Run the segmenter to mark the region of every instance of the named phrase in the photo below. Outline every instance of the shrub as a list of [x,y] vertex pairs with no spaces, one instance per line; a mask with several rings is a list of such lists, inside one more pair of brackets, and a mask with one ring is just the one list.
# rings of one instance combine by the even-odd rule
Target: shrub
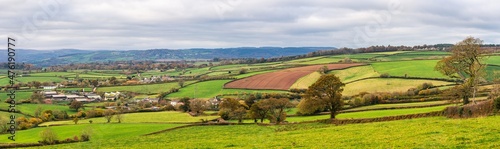
[[55,132],[54,133],[50,127],[47,127],[47,128],[40,132],[40,137],[42,138],[41,142],[47,144],[52,144],[56,143],[57,139],[57,134]]
[[380,77],[383,78],[389,78],[391,76],[387,73],[383,73],[385,74],[381,74]]
[[445,113],[446,117],[451,118],[469,118],[485,116],[491,115],[494,111],[495,109],[493,100],[489,100],[485,101],[479,102],[476,104],[471,104],[465,105],[461,107],[457,106],[448,107],[445,109]]
[[92,128],[90,127],[86,127],[88,128],[84,128],[81,133],[81,137],[80,137],[82,141],[89,141],[93,132]]
[[496,110],[496,111],[500,111],[500,97],[496,97],[498,98],[494,99],[494,106]]

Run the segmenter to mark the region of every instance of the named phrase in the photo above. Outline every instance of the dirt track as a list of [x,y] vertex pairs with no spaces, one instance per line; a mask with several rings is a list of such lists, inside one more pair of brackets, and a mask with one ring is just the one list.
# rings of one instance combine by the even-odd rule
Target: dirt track
[[[288,90],[298,79],[311,73],[326,65],[314,65],[312,66],[308,66],[293,68],[285,69],[280,71],[261,74],[242,79],[238,80],[228,83],[223,87],[227,88],[231,88],[252,89],[265,89],[284,90]],[[360,63],[352,63],[350,64],[327,64],[328,70],[342,69],[354,66],[365,65]]]

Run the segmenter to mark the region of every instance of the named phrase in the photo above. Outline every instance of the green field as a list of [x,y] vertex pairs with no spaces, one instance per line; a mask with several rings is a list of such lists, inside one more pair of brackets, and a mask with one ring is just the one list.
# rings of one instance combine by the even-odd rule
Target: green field
[[346,83],[361,79],[371,77],[376,77],[380,76],[373,68],[373,67],[369,65],[367,66],[362,66],[354,67],[342,70],[334,70],[328,73],[331,74],[335,74],[342,82]]
[[500,56],[490,56],[486,59],[486,63],[489,64],[500,65]]
[[[101,87],[97,89],[97,91],[104,92],[114,92],[119,91],[121,92],[126,91],[139,93],[144,94],[151,94],[169,91],[172,88],[180,88],[178,82],[174,82],[170,83],[153,84],[139,85],[123,86],[105,87]],[[195,81],[187,81],[183,84],[187,85],[192,83]]]
[[313,65],[320,64],[334,63],[338,63],[339,61],[345,59],[343,58],[328,57],[324,57],[324,58],[317,59],[309,61],[300,62],[299,64]]
[[406,107],[423,106],[429,106],[443,104],[450,103],[447,101],[432,101],[428,102],[422,102],[408,103],[390,104],[380,104],[365,106],[360,107],[346,110],[343,111],[350,111],[365,110],[369,110],[385,108],[397,108]]
[[[74,125],[58,126],[54,126],[50,127],[57,135],[60,140],[64,139],[69,138],[73,139],[74,135],[80,137],[82,130],[87,129],[91,129],[93,133],[91,136],[91,143],[112,143],[107,141],[110,139],[124,139],[136,137],[145,134],[166,129],[175,127],[182,126],[182,124],[153,124],[143,123],[141,124],[115,123],[112,124],[82,124]],[[15,143],[35,143],[41,139],[39,133],[47,127],[38,127],[33,129],[18,131],[16,133],[16,139]],[[7,139],[7,135],[0,135],[0,142],[13,142]],[[80,148],[76,146],[72,146],[75,148]]]
[[[15,97],[16,101],[25,100],[30,98],[33,93],[34,92],[26,92],[16,91],[15,93]],[[0,98],[1,102],[4,102],[8,97],[9,99],[8,93],[6,92],[1,92],[0,94]]]
[[232,94],[253,93],[259,92],[262,93],[284,93],[287,91],[267,90],[256,90],[234,89],[223,89],[224,84],[232,80],[213,80],[211,81],[206,81],[193,84],[185,87],[179,90],[179,92],[167,95],[167,97],[172,98],[180,98],[184,97],[199,98],[212,98],[219,95],[228,94]]
[[[42,107],[42,110],[56,110],[65,111],[69,114],[74,114],[77,112],[73,109],[70,109],[69,106],[58,105],[46,104],[22,104],[20,105],[16,105],[16,111],[19,111],[25,114],[34,115],[34,113],[37,107],[40,106]],[[0,104],[0,109],[5,110],[7,110],[9,105],[9,104],[2,102]]]
[[[438,111],[444,110],[447,106],[436,106],[434,107],[420,108],[402,109],[380,110],[368,111],[358,112],[346,113],[342,113],[337,115],[336,118],[341,119],[350,119],[369,118],[373,118],[389,116],[393,116],[411,114],[424,113]],[[331,115],[318,115],[316,116],[308,116],[288,117],[286,120],[290,122],[315,121],[313,120],[329,119]]]
[[436,78],[448,78],[439,72],[434,70],[435,65],[437,64],[438,60],[416,60],[412,61],[406,61],[384,62],[379,62],[373,63],[371,64],[375,70],[376,71],[380,74],[388,73],[389,75],[396,76],[405,76],[405,74],[410,77]]
[[[494,115],[493,117],[466,119],[448,119],[441,117],[425,118],[385,122],[337,126],[324,124],[306,124],[279,126],[272,126],[266,127],[254,125],[216,126],[209,127],[205,126],[193,127],[185,128],[149,136],[140,136],[123,139],[112,138],[103,142],[89,142],[41,147],[45,148],[96,148],[155,148],[159,146],[163,146],[169,148],[247,148],[322,148],[326,146],[336,148],[500,148],[500,139],[496,134],[500,133],[498,129],[500,126],[500,117]],[[209,137],[199,137],[201,136],[211,136]]]
[[[136,113],[124,114],[123,117],[122,123],[171,123],[175,122],[180,123],[178,122],[186,123],[197,122],[201,122],[200,118],[201,119],[203,119],[210,120],[218,118],[218,116],[205,116],[193,117],[188,114],[189,113],[185,113],[174,111],[166,111],[164,112],[148,112]],[[81,120],[79,123],[84,124],[88,124],[90,119],[91,120],[92,120],[94,124],[97,123],[105,123],[107,122],[105,118],[103,117],[99,117],[97,118],[93,118]],[[74,124],[72,120],[67,120],[69,121],[60,121],[48,122],[40,124],[40,126],[44,126],[58,124]],[[117,122],[117,121],[113,119],[112,122]]]
[[423,84],[424,83],[431,83],[435,86],[451,84],[453,84],[453,83],[441,81],[427,80],[417,80],[407,79],[385,78],[378,78],[376,79],[368,79],[354,82],[347,84],[346,85],[342,94],[348,96],[357,94],[361,92],[372,92],[370,93],[379,92],[395,92],[395,91],[399,92],[406,91],[410,88],[415,88],[419,85]]
[[321,76],[322,75],[318,72],[314,72],[302,77],[295,82],[290,88],[290,89],[294,88],[301,89],[306,89],[311,85],[317,81]]

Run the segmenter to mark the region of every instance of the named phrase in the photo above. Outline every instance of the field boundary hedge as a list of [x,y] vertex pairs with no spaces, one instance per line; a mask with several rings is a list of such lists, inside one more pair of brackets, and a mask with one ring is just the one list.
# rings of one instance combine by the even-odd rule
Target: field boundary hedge
[[352,124],[369,123],[378,122],[391,121],[409,119],[419,118],[430,117],[444,116],[445,114],[444,110],[440,111],[439,111],[424,113],[412,114],[393,116],[389,116],[376,118],[372,118],[352,119],[338,119],[331,120],[329,119],[315,121],[318,122],[327,123],[331,124],[340,125]]

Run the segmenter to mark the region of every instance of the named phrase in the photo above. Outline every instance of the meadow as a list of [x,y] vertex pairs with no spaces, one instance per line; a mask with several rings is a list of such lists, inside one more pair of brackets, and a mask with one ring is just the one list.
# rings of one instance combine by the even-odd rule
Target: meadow
[[[379,110],[368,111],[358,112],[345,113],[341,113],[336,116],[337,119],[349,119],[370,118],[375,118],[389,116],[405,115],[410,114],[426,113],[431,112],[444,110],[447,106],[434,106],[436,107],[417,108],[401,109]],[[331,115],[316,115],[314,116],[305,116],[287,117],[286,121],[293,122],[313,121],[316,120],[329,119]]]
[[437,64],[438,60],[414,60],[410,61],[405,61],[383,62],[376,62],[371,64],[374,69],[374,70],[380,74],[382,74],[386,73],[392,76],[406,76],[411,77],[434,78],[448,78],[448,77],[434,70],[435,65]]
[[[127,91],[139,93],[144,94],[152,94],[169,91],[172,88],[180,88],[178,82],[174,82],[170,83],[151,84],[139,85],[121,86],[105,87],[101,87],[97,89],[97,91],[104,92],[114,92],[118,91],[122,92]],[[183,84],[188,85],[193,83],[196,81],[187,81]]]
[[340,70],[334,70],[329,72],[329,74],[335,74],[342,82],[347,83],[357,80],[365,78],[374,77],[378,77],[381,75],[375,71],[372,66],[368,65],[369,66],[362,66],[354,67],[346,69]]
[[[42,148],[121,148],[156,148],[160,146],[164,148],[199,148],[199,147],[210,148],[321,148],[326,146],[334,148],[405,148],[409,147],[430,148],[499,148],[500,139],[496,134],[500,133],[500,117],[496,116],[491,117],[468,119],[449,119],[442,117],[438,117],[414,119],[395,121],[372,123],[346,125],[338,126],[319,123],[276,126],[243,125],[223,126],[201,126],[184,128],[149,136],[138,136],[127,138],[111,138],[103,142],[92,141],[88,142],[50,146],[39,147]],[[211,136],[209,137],[198,137],[200,136]]]
[[286,93],[286,91],[268,90],[257,90],[235,89],[225,89],[223,88],[224,84],[232,80],[213,80],[211,81],[206,81],[193,84],[190,85],[180,89],[179,92],[174,93],[167,95],[167,97],[172,98],[180,98],[184,97],[199,98],[213,98],[219,95],[228,94],[233,94],[254,93],[258,92],[263,93]]
[[[203,116],[193,117],[186,113],[174,111],[166,111],[162,112],[149,112],[135,113],[123,114],[123,119],[120,123],[184,123],[201,122],[201,120],[199,119],[210,120],[218,118],[218,116]],[[92,120],[94,124],[105,123],[108,121],[103,117],[96,117],[98,118],[82,119],[78,124],[89,124],[89,121]],[[75,124],[71,119],[67,121],[59,121],[47,122],[40,125],[41,126],[48,126],[56,124]],[[118,122],[114,119],[111,120],[114,123]]]
[[357,94],[361,92],[372,92],[370,93],[379,92],[399,92],[406,91],[410,88],[415,88],[419,85],[423,84],[424,83],[431,83],[435,86],[454,84],[450,82],[448,82],[431,80],[409,79],[386,78],[376,78],[374,79],[369,79],[353,82],[345,85],[344,90],[342,94],[345,95],[349,96]]
[[[91,142],[96,143],[111,143],[106,140],[111,139],[124,139],[136,137],[142,135],[153,132],[176,127],[184,125],[182,124],[165,124],[143,123],[114,123],[110,124],[74,124],[70,125],[58,126],[52,126],[50,127],[57,135],[59,139],[64,139],[69,138],[73,139],[74,135],[80,137],[81,132],[86,129],[90,129],[92,133],[91,138]],[[16,143],[35,143],[42,138],[38,135],[42,131],[48,127],[38,127],[36,128],[19,131],[16,132]],[[0,142],[12,142],[7,139],[7,135],[0,135]],[[79,147],[73,146],[77,148]]]

